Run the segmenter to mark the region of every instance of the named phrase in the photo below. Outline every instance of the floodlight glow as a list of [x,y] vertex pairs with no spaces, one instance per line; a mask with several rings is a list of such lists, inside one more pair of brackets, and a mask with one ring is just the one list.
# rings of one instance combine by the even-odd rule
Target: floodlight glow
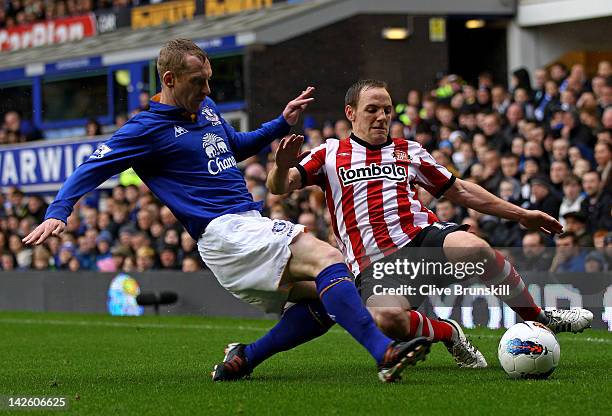
[[481,28],[485,26],[485,21],[481,19],[470,19],[472,20],[467,20],[465,23],[465,27],[468,29],[477,29]]
[[409,34],[408,30],[405,28],[395,27],[392,27],[388,28],[384,28],[382,31],[382,36],[384,39],[393,40],[404,40],[408,38]]

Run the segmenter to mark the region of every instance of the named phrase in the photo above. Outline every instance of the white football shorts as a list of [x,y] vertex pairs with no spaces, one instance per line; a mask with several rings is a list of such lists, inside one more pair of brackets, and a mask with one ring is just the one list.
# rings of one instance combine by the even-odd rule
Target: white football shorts
[[204,262],[214,274],[222,286],[239,299],[254,305],[268,313],[280,313],[286,301],[291,287],[287,285],[279,286],[280,280],[291,255],[289,246],[298,235],[305,230],[305,226],[282,220],[274,220],[264,217],[256,210],[237,214],[226,214],[211,221],[198,242],[198,250]]

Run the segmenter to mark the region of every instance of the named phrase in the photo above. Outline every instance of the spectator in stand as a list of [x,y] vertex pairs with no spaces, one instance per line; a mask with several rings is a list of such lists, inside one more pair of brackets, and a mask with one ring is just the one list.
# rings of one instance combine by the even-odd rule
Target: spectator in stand
[[524,236],[522,240],[522,247],[523,255],[518,262],[518,269],[522,271],[532,271],[543,272],[549,270],[553,259],[551,250],[546,250],[545,242],[541,233],[534,231],[528,231]]
[[528,70],[525,68],[519,68],[512,73],[510,84],[510,92],[513,93],[519,89],[524,89],[530,97],[532,94],[532,90],[530,76]]
[[183,259],[181,268],[182,272],[190,273],[193,272],[198,272],[202,269],[201,268],[199,260],[199,257],[197,258],[193,256],[188,256]]
[[519,183],[514,180],[505,178],[500,182],[499,189],[496,193],[500,198],[516,205],[521,205],[520,192],[520,188],[515,184]]
[[459,223],[460,219],[457,213],[457,209],[454,204],[449,199],[442,198],[437,201],[435,209],[436,216],[443,222],[450,222]]
[[601,179],[600,191],[603,192],[607,190],[607,192],[612,191],[611,184],[612,186],[612,142],[598,142],[595,146],[595,151],[594,155],[597,165],[597,170],[600,175]]
[[160,269],[165,270],[176,270],[178,267],[177,251],[175,247],[171,246],[163,246],[159,253],[160,263]]
[[85,232],[83,236],[78,237],[78,247],[76,257],[78,260],[81,268],[85,270],[96,270],[96,259],[97,255],[96,246],[96,240],[98,236],[98,232],[94,229],[90,229]]
[[337,121],[336,122],[334,126],[334,137],[338,138],[339,139],[345,138],[350,136],[351,132],[351,128],[350,123],[347,121],[349,120],[341,119]]
[[569,76],[560,84],[560,89],[562,92],[571,89],[579,92],[589,87],[587,81],[585,72],[583,64],[574,64],[571,68]]
[[523,107],[519,104],[515,102],[509,106],[507,110],[505,115],[506,119],[506,123],[502,131],[502,135],[504,139],[504,145],[510,147],[513,138],[519,135],[519,122],[525,118],[525,113]]
[[17,188],[13,187],[8,189],[8,200],[5,209],[7,215],[14,215],[19,219],[23,218],[28,215],[27,205],[25,201],[25,196],[23,192]]
[[47,205],[41,197],[37,195],[30,195],[26,204],[27,215],[34,218],[37,223],[41,223],[43,221],[44,217],[47,207]]
[[149,109],[150,94],[149,93],[145,91],[141,91],[139,95],[139,108],[141,111],[145,111]]
[[22,119],[21,115],[16,111],[9,111],[4,114],[4,122],[1,129],[6,132],[7,136],[6,143],[15,143],[36,140],[42,138],[40,131],[34,127],[34,125],[30,122]]
[[90,138],[98,136],[102,134],[102,131],[100,123],[95,119],[92,118],[87,121],[85,128],[86,132],[86,136]]
[[495,193],[499,190],[499,185],[504,176],[502,171],[500,169],[501,164],[498,150],[490,149],[484,152],[483,162],[484,168],[482,186],[491,193]]
[[561,130],[561,137],[569,140],[571,144],[577,146],[585,148],[593,148],[596,140],[595,137],[588,127],[583,125],[580,121],[579,114],[574,111],[566,111],[563,116],[563,127]]
[[32,258],[32,267],[34,270],[41,271],[50,270],[52,267],[51,259],[52,259],[51,255],[47,249],[43,246],[38,246],[34,248]]
[[584,177],[585,174],[591,171],[591,163],[587,160],[582,158],[577,160],[576,161],[574,165],[572,173],[577,176],[580,177]]
[[593,252],[588,253],[585,259],[585,271],[588,273],[598,273],[608,271],[608,264],[606,259],[603,254],[596,251],[591,251]]
[[9,248],[11,252],[15,255],[17,267],[18,269],[23,270],[30,268],[32,261],[32,249],[24,246],[19,235],[15,234],[11,234],[9,237]]
[[552,187],[551,190],[558,195],[556,196],[562,197],[563,193],[563,186],[564,180],[568,177],[570,173],[568,164],[564,161],[555,161],[550,165],[549,175],[551,182]]
[[548,80],[545,85],[545,92],[544,96],[537,107],[535,108],[534,113],[536,120],[543,122],[547,122],[551,118],[553,113],[556,109],[560,109],[561,105],[560,101],[559,88],[557,82],[553,80]]
[[501,130],[499,115],[494,113],[490,113],[484,117],[482,129],[487,141],[487,145],[491,148],[496,150],[499,152],[504,153],[509,150],[510,144],[505,142],[504,136],[502,135]]
[[557,62],[551,65],[549,69],[550,73],[550,78],[559,85],[564,81],[568,74],[568,72],[567,68],[564,64]]
[[587,220],[584,214],[579,211],[566,213],[563,217],[566,224],[564,228],[565,231],[573,233],[575,237],[576,244],[580,247],[584,248],[593,247],[593,240],[592,235],[587,232],[586,225]]
[[71,272],[77,272],[81,270],[82,268],[79,260],[77,257],[73,257],[69,260],[68,265],[68,270]]
[[556,253],[551,264],[550,271],[563,273],[572,272],[585,272],[585,267],[584,266],[586,254],[577,244],[576,237],[572,232],[566,232],[557,236],[555,240],[556,246]]
[[569,175],[563,182],[563,198],[559,210],[559,222],[565,227],[566,223],[564,217],[564,215],[568,213],[580,211],[582,206],[582,202],[584,198],[582,191],[580,180],[576,175]]
[[96,238],[96,247],[97,251],[96,260],[96,269],[103,272],[110,271],[110,272],[115,271],[111,253],[112,235],[107,231],[102,231]]
[[149,246],[143,246],[138,249],[136,253],[136,271],[141,272],[149,271],[153,269],[155,264],[155,251]]
[[548,80],[548,71],[544,68],[537,68],[534,73],[534,86],[533,97],[532,101],[537,108],[544,97],[545,91],[545,85]]
[[[610,173],[611,169],[612,89],[610,85],[610,63],[602,61],[598,67],[598,74],[591,79],[581,66],[573,66],[570,74],[560,65],[551,65],[550,76],[544,67],[534,73],[533,92],[528,86],[529,73],[517,72],[508,90],[502,85],[494,85],[490,76],[483,75],[476,87],[461,82],[459,76],[446,76],[434,93],[410,91],[401,109],[398,104],[393,134],[418,142],[433,154],[438,162],[456,171],[457,176],[482,184],[504,199],[523,206],[545,204],[553,213],[558,206],[561,223],[566,223],[565,215],[580,210],[586,219],[587,234],[582,233],[579,219],[568,227],[579,234],[580,245],[597,232],[596,243],[603,254],[605,236],[612,228],[610,216]],[[92,255],[96,261],[112,259],[108,269],[132,271],[137,270],[137,261],[133,254],[144,248],[154,249],[153,267],[170,267],[169,254],[161,255],[167,244],[175,253],[174,269],[201,270],[194,242],[183,230],[167,207],[160,207],[147,189],[131,185],[114,187],[110,198],[87,198],[68,220],[67,232],[45,245],[51,256],[50,261],[59,269],[85,270],[87,266],[78,263],[77,240],[80,248],[93,238]],[[335,243],[332,222],[320,190],[308,188],[284,197],[270,195],[262,182],[274,161],[269,153],[241,162],[249,191],[258,199],[265,201],[265,208],[272,218],[299,220],[307,224],[323,238]],[[28,253],[16,244],[11,235],[19,235],[41,221],[46,204],[44,199],[12,188],[0,202],[4,207],[4,216],[0,216],[0,232],[6,243],[0,238],[0,250],[18,257],[14,263],[28,268],[32,262],[23,265]],[[541,236],[526,234],[511,223],[502,222],[474,213],[465,218],[463,212],[455,212],[456,220],[472,225],[472,231],[501,246],[545,244]],[[310,139],[302,150],[309,150],[321,143],[324,137],[345,136],[349,134],[348,122],[328,120],[319,132],[315,123],[305,124]],[[28,123],[22,121],[18,113],[3,115],[0,142],[19,142]],[[50,7],[53,15],[89,9],[88,2],[71,2],[55,7],[52,2],[45,2],[45,14]],[[421,189],[418,197],[431,207],[433,197]],[[445,219],[445,203],[442,199],[435,210]],[[112,1],[97,2],[97,7],[112,7]],[[582,195],[580,179],[584,179],[585,200]],[[142,94],[142,103],[147,104],[146,94]],[[117,7],[130,2],[114,2]]]
[[11,271],[16,269],[17,262],[15,256],[12,252],[8,251],[3,251],[1,257],[1,262],[2,270],[7,271]]
[[569,160],[569,156],[568,153],[570,146],[569,140],[560,138],[553,140],[552,149],[552,161],[561,161],[565,162]]
[[582,203],[581,209],[587,218],[587,230],[591,233],[600,228],[612,229],[612,218],[610,214],[610,208],[612,205],[612,198],[610,194],[607,190],[600,190],[601,180],[599,172],[595,171],[584,173],[582,181],[583,188],[586,194],[586,198]]
[[112,260],[113,260],[114,271],[122,271],[124,263],[127,258],[131,257],[132,253],[128,247],[120,245],[114,247],[111,251]]
[[123,126],[127,121],[128,119],[127,115],[122,113],[115,116],[115,120],[114,129],[117,130]]
[[69,263],[71,259],[75,256],[76,252],[74,245],[69,242],[65,242],[60,248],[58,256],[55,260],[56,268],[59,270],[69,270]]
[[555,218],[559,218],[559,208],[562,200],[551,191],[551,185],[548,179],[545,175],[536,175],[530,180],[531,190],[530,200],[532,201],[529,205],[529,209],[542,211],[550,215]]

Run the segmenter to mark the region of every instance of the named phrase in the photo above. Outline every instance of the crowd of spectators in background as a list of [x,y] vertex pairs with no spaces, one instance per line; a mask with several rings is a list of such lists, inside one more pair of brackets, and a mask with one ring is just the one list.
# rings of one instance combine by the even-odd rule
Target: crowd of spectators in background
[[[592,272],[609,270],[612,265],[612,69],[609,62],[601,61],[593,77],[588,78],[583,66],[578,64],[568,69],[560,63],[536,70],[532,77],[524,68],[514,72],[509,88],[495,83],[490,74],[482,73],[474,84],[466,83],[457,75],[444,76],[433,91],[408,91],[405,102],[396,104],[390,135],[417,141],[456,176],[477,183],[503,199],[526,208],[541,210],[562,221],[566,232],[554,238],[537,232],[526,232],[516,223],[464,209],[443,198],[435,200],[421,188],[418,195],[436,214],[440,220],[469,224],[471,231],[498,247],[516,247],[522,251],[517,266],[539,271]],[[0,216],[0,248],[2,269],[141,271],[156,269],[199,271],[202,267],[195,242],[183,229],[167,207],[161,205],[144,185],[116,186],[110,193],[97,191],[80,200],[68,221],[66,232],[38,247],[24,247],[21,241],[43,218],[47,204],[39,196],[27,196],[17,189],[11,189],[3,201],[4,215]],[[275,219],[287,219],[304,225],[319,238],[336,244],[322,189],[310,187],[287,196],[272,195],[265,187],[266,176],[274,162],[275,142],[268,151],[241,163],[248,188],[255,200],[264,201],[265,215]],[[329,121],[320,126],[306,116],[304,125],[305,151],[314,148],[329,138],[345,138],[351,134],[348,120]],[[91,135],[96,133],[92,122]]]
[[114,10],[149,4],[154,4],[163,2],[165,0],[0,0],[0,29],[11,28],[15,26],[34,23],[40,21],[79,15],[99,10],[113,9]]
[[62,270],[77,271],[84,270],[110,272],[124,271],[175,270],[190,272],[201,270],[202,266],[195,242],[179,223],[167,207],[161,206],[145,186],[116,186],[110,194],[95,192],[79,201],[73,214],[69,217],[66,230],[60,237],[52,236],[43,246],[25,247],[20,240],[43,220],[48,205],[44,199],[35,195],[27,196],[17,188],[11,188],[1,200],[4,210],[4,216],[0,218],[0,262],[3,270]]

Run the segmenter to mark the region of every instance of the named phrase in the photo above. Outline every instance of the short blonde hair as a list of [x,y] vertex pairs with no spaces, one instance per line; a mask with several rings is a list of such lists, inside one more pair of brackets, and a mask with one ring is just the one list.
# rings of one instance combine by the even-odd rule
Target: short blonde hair
[[173,72],[178,78],[182,75],[186,69],[185,56],[190,55],[194,56],[200,59],[203,63],[207,61],[208,57],[205,52],[192,41],[188,39],[178,38],[180,39],[173,39],[165,44],[160,51],[157,63],[157,70],[161,81],[163,74],[168,71]]

